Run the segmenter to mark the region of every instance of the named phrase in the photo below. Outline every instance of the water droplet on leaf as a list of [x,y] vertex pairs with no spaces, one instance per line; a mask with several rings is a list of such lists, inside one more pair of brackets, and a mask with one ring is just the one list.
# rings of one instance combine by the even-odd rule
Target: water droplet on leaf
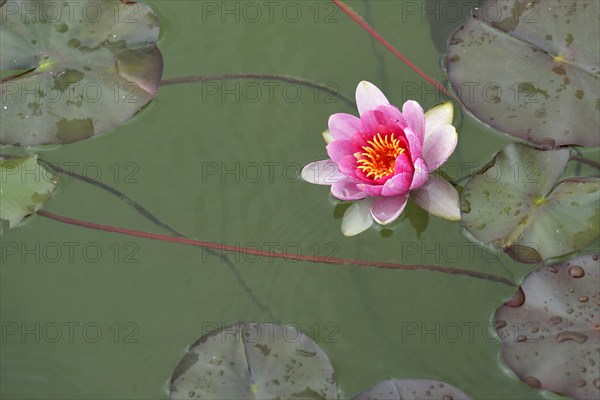
[[581,266],[577,266],[577,265],[569,268],[568,272],[571,277],[574,278],[580,278],[584,276],[585,274],[585,272]]
[[565,341],[574,341],[581,344],[582,343],[586,342],[588,338],[588,336],[579,332],[566,331],[559,333],[556,338],[556,340],[560,343],[564,342]]

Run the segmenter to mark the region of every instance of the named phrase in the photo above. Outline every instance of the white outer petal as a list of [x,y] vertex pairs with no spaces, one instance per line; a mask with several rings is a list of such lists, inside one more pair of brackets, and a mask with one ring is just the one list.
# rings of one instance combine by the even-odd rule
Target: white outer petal
[[[408,197],[407,195],[400,195],[396,196],[389,196],[391,197],[382,196],[374,198],[371,207],[371,214],[375,222],[381,225],[387,225],[395,221],[401,214],[404,210],[407,203]],[[390,204],[392,205],[391,210],[393,210],[393,213],[389,213],[385,219],[382,219],[382,214],[378,212],[378,208],[387,206],[389,211]]]
[[333,161],[329,159],[309,163],[301,170],[301,177],[304,181],[315,184],[324,185],[332,185],[341,179],[345,177],[339,170],[337,164]]
[[342,219],[342,223],[341,227],[342,233],[346,236],[354,236],[364,231],[373,225],[373,219],[371,215],[371,198],[367,198],[355,202],[346,210]]
[[435,128],[442,125],[451,125],[453,121],[453,117],[454,109],[452,102],[445,102],[437,105],[428,110],[425,114],[425,141],[428,138]]
[[410,198],[418,205],[425,210],[434,215],[450,220],[461,220],[458,191],[453,186],[439,175],[432,174],[426,183],[419,189],[410,192]]
[[422,151],[422,157],[428,167],[430,172],[435,170],[445,163],[455,150],[458,142],[458,136],[455,127],[452,125],[441,125],[436,127],[430,135],[425,141]]
[[326,143],[327,144],[331,143],[334,139],[333,136],[329,130],[329,129],[322,131],[322,136],[324,140]]
[[373,84],[367,81],[361,81],[358,85],[356,91],[356,100],[358,111],[361,116],[366,112],[374,109],[381,105],[388,105],[390,104],[386,96],[382,93],[380,89]]

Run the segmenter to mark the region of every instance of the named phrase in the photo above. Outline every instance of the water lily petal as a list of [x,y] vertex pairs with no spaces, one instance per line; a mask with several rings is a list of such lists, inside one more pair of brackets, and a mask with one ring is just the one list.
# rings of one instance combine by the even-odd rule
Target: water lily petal
[[381,90],[371,83],[366,81],[361,81],[358,85],[356,91],[356,100],[358,111],[361,116],[365,113],[370,110],[376,109],[379,105],[388,105],[390,104],[388,100]]
[[[392,105],[382,105],[377,108],[377,110],[382,112],[387,116],[390,123],[397,124],[400,130],[404,130],[408,126],[405,118],[401,112],[396,106]],[[399,132],[394,132],[397,133]]]
[[337,163],[343,158],[349,155],[353,155],[355,151],[355,147],[352,141],[348,140],[334,140],[333,142],[329,143],[326,147],[327,152],[330,158]]
[[425,136],[424,140],[426,141],[431,134],[438,126],[447,125],[451,125],[453,121],[453,117],[454,109],[452,102],[445,102],[435,106],[428,110],[425,114]]
[[356,158],[353,155],[349,155],[342,158],[338,163],[338,169],[345,175],[352,178],[357,178],[356,174],[357,162]]
[[386,225],[392,222],[398,218],[404,209],[406,205],[408,197],[407,195],[397,195],[399,196],[383,197],[378,197],[374,199],[371,208],[371,214],[376,222],[382,225]]
[[440,176],[432,174],[424,185],[419,189],[410,192],[410,196],[413,201],[422,208],[434,215],[451,220],[461,220],[459,204],[459,197],[458,193],[454,187]]
[[425,162],[422,158],[418,158],[414,163],[414,173],[412,182],[410,187],[410,191],[411,190],[417,189],[426,183],[429,177],[429,170]]
[[354,141],[361,141],[366,140],[371,137],[373,133],[378,132],[379,126],[384,124],[384,121],[382,121],[383,113],[377,110],[370,110],[362,115],[360,119],[361,123],[361,129],[359,134],[354,137]]
[[328,123],[329,130],[334,139],[338,140],[340,139],[347,140],[351,140],[353,135],[360,130],[361,124],[360,119],[352,115],[343,113],[338,113],[330,116]]
[[336,163],[329,159],[324,160],[316,161],[308,164],[302,169],[301,174],[302,179],[310,183],[324,185],[331,185],[346,177],[340,172]]
[[331,190],[332,195],[337,198],[341,200],[356,200],[366,198],[367,194],[357,188],[357,181],[351,179],[344,177],[332,185]]
[[360,138],[360,142],[368,140],[376,133],[386,134],[389,129],[387,124],[393,121],[385,113],[379,110],[370,110],[367,112],[365,112],[361,118],[361,123]]
[[404,133],[408,142],[409,149],[412,160],[413,159],[421,158],[422,156],[423,141],[421,137],[414,133],[414,131],[408,127],[404,129]]
[[407,193],[410,188],[413,179],[414,171],[414,167],[409,155],[406,152],[399,155],[396,159],[394,170],[394,176],[385,181],[382,193],[383,196],[392,196]]
[[414,172],[414,167],[410,155],[403,151],[396,159],[394,167],[394,176],[403,173],[411,173],[411,182],[412,180],[412,175]]
[[402,113],[408,125],[412,130],[420,139],[422,144],[424,138],[425,128],[425,118],[423,110],[419,103],[412,100],[410,100],[405,102],[402,109]]
[[364,231],[373,225],[373,219],[371,213],[371,198],[367,198],[356,202],[349,207],[345,212],[342,221],[341,227],[342,233],[346,236],[354,236]]
[[360,119],[360,131],[358,135],[353,137],[355,140],[362,141],[370,140],[375,133],[379,133],[383,135],[393,133],[400,134],[407,126],[403,116],[400,113],[395,107],[390,105],[391,106],[381,106],[374,110],[369,110],[362,115]]
[[403,194],[405,194],[409,191],[413,176],[413,171],[408,171],[406,172],[402,172],[387,180],[383,186],[382,193],[383,196],[393,196]]
[[455,150],[458,140],[457,132],[454,126],[450,125],[442,125],[435,128],[423,145],[423,158],[430,169],[432,171],[440,167],[450,156]]
[[373,185],[361,183],[357,184],[357,188],[363,191],[369,195],[370,196],[381,196],[383,188],[383,185]]
[[324,140],[327,144],[331,143],[334,139],[329,129],[322,131],[322,136]]

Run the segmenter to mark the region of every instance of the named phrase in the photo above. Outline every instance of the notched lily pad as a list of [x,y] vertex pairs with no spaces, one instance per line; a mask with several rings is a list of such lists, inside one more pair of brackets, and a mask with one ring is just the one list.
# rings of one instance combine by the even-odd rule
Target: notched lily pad
[[170,399],[328,399],[337,398],[334,371],[325,353],[308,337],[290,325],[262,324],[240,322],[214,331],[204,336],[191,346],[176,368],[171,379],[170,392]]
[[572,178],[556,183],[566,167],[569,156],[569,149],[541,151],[522,144],[510,144],[500,151],[486,167],[474,175],[466,184],[460,199],[462,223],[474,237],[486,244],[493,243],[502,248],[517,261],[533,263],[584,249],[600,236],[600,179],[591,177]]
[[25,217],[34,213],[50,198],[57,183],[57,177],[53,174],[37,163],[37,156],[16,158],[0,159],[0,219],[7,221],[10,228],[17,226]]
[[591,399],[600,397],[600,370],[598,366],[600,349],[600,262],[597,254],[581,256],[564,263],[543,267],[531,273],[513,298],[499,309],[496,314],[498,333],[503,343],[502,357],[511,369],[526,383],[535,388],[549,390],[578,399]]
[[2,55],[0,62],[0,118],[2,118],[1,143],[24,146],[57,143],[70,143],[91,137],[123,124],[156,96],[163,69],[162,56],[156,45],[159,33],[158,17],[146,3],[132,1],[106,0],[102,1],[86,0],[75,2],[54,2],[23,0],[10,0],[1,5],[0,44]]
[[600,2],[593,0],[586,1],[548,0],[489,0],[451,37],[447,55],[448,74],[453,87],[463,105],[478,119],[500,131],[523,139],[545,148],[551,148],[566,145],[599,146],[600,106],[600,49],[596,40],[600,35]]
[[414,400],[437,399],[452,400],[471,399],[467,395],[458,389],[448,384],[436,380],[424,379],[393,379],[381,382],[370,389],[353,397],[353,400]]

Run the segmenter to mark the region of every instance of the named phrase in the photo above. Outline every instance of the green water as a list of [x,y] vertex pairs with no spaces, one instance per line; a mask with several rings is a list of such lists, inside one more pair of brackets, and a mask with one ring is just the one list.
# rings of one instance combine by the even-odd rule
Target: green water
[[[265,259],[228,254],[236,269],[197,248],[140,239],[68,226],[38,216],[2,236],[3,243],[15,243],[20,251],[2,261],[0,302],[2,326],[1,398],[39,399],[144,399],[167,398],[167,382],[187,346],[211,328],[238,320],[295,323],[324,349],[335,367],[339,391],[344,399],[387,378],[432,378],[450,383],[477,399],[538,399],[556,397],[529,388],[501,365],[499,341],[487,330],[497,307],[515,291],[507,285],[467,277],[420,271],[395,271]],[[296,179],[301,165],[327,157],[321,135],[331,113],[354,112],[348,105],[310,89],[284,84],[269,86],[260,81],[175,85],[161,88],[158,97],[128,124],[96,138],[42,152],[42,158],[93,178],[101,171],[100,180],[124,192],[177,230],[192,238],[294,252],[416,264],[432,264],[469,269],[519,279],[534,268],[485,254],[462,237],[459,224],[427,216],[415,207],[408,208],[421,232],[406,219],[381,232],[373,229],[350,239],[341,235],[340,220],[326,187],[310,185]],[[368,80],[379,86],[394,104],[402,104],[410,95],[427,108],[441,100],[434,89],[377,44],[351,20],[323,1],[278,2],[271,17],[263,2],[253,2],[263,13],[261,19],[243,2],[152,1],[163,25],[159,45],[165,60],[164,78],[244,72],[287,74],[329,84],[351,97],[359,80]],[[418,66],[441,81],[440,55],[424,16],[408,16],[402,1],[348,2]],[[101,223],[167,235],[117,198],[97,188],[66,177],[46,208],[53,213]],[[468,172],[467,161],[483,165],[508,139],[493,135],[469,117],[461,115],[459,147],[450,162]],[[222,7],[240,7],[240,12],[220,15]],[[208,13],[207,4],[217,7],[217,14]]]

